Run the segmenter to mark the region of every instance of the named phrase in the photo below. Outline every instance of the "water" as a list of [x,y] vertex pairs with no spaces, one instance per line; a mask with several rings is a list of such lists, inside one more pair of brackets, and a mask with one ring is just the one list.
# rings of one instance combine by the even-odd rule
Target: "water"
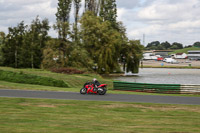
[[136,76],[121,77],[115,78],[117,80],[130,82],[145,83],[155,83],[178,84],[200,84],[200,69],[176,69],[154,68],[142,68],[144,69],[140,69],[140,71],[138,75]]

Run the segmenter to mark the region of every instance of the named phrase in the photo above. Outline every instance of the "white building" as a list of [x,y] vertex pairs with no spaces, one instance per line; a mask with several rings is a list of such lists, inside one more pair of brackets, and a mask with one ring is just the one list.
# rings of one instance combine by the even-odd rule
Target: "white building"
[[153,53],[151,53],[147,52],[149,53],[144,53],[143,55],[143,59],[146,60],[157,60],[158,57],[156,57],[158,56]]
[[178,53],[174,54],[171,54],[171,57],[177,59],[186,59],[187,58],[187,54],[185,53]]
[[188,51],[188,57],[189,59],[200,60],[200,50],[190,50],[192,51]]

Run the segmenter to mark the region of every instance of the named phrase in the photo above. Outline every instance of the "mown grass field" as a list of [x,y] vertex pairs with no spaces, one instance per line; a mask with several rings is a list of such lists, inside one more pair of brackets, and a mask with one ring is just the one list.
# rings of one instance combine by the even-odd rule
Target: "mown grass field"
[[5,133],[9,133],[13,132],[18,133],[34,133],[38,132],[55,133],[60,133],[64,132],[71,133],[107,133],[105,132],[114,133],[182,133],[196,133],[200,132],[200,106],[188,105],[178,105],[156,104],[143,104],[133,103],[111,102],[78,101],[64,100],[35,99],[14,98],[0,98],[0,132]]

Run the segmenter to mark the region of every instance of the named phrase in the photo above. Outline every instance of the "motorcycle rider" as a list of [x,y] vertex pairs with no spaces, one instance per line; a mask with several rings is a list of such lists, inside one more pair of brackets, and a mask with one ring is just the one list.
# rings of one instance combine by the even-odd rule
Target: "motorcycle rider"
[[96,91],[99,85],[101,85],[97,80],[95,77],[93,80],[94,87],[94,91]]

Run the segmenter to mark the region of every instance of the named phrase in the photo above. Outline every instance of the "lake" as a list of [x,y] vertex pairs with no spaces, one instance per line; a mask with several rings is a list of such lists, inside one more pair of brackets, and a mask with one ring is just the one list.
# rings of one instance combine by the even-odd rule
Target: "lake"
[[176,69],[168,68],[170,69],[164,68],[142,68],[136,76],[132,76],[120,77],[114,78],[117,80],[130,82],[145,83],[156,83],[177,84],[200,84],[200,69]]

